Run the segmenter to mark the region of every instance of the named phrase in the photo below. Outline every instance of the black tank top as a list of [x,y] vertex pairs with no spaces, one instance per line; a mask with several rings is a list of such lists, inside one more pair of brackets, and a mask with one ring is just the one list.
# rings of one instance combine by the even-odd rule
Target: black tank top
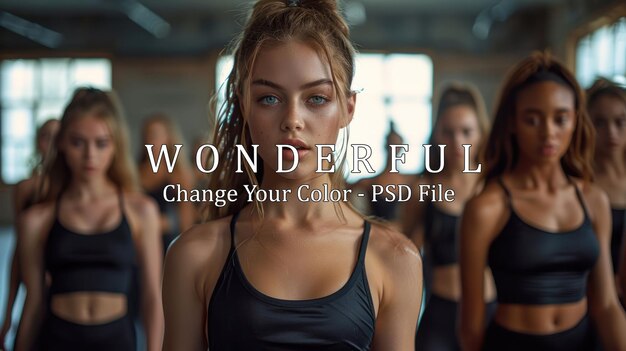
[[613,266],[614,274],[618,271],[620,262],[620,258],[622,254],[622,244],[626,229],[625,227],[626,215],[626,209],[620,209],[612,208],[612,228],[611,251],[611,255]]
[[500,178],[498,179],[506,194],[510,210],[510,217],[501,232],[491,244],[488,255],[488,260],[496,285],[498,302],[514,304],[562,304],[580,301],[586,294],[587,278],[599,255],[599,245],[581,195],[576,185],[572,183],[575,188],[577,198],[582,207],[584,214],[584,221],[578,228],[563,232],[549,232],[526,223],[517,214],[512,205],[510,193]]
[[374,308],[366,275],[364,261],[371,225],[365,221],[357,263],[347,283],[333,294],[320,298],[308,300],[283,300],[268,296],[255,289],[247,279],[240,265],[235,246],[235,225],[238,214],[232,217],[230,226],[231,236],[231,245],[228,257],[213,292],[208,309],[208,327],[209,349],[218,351],[243,350],[369,350],[374,334],[375,319]]
[[120,293],[128,295],[135,258],[134,244],[129,224],[124,213],[121,191],[119,197],[120,203],[121,217],[119,225],[112,230],[93,234],[81,234],[73,231],[63,226],[58,218],[59,201],[57,201],[55,219],[46,242],[45,253],[45,263],[52,279],[50,289],[50,294],[90,291]]
[[424,231],[425,243],[427,254],[430,254],[430,260],[434,266],[444,266],[458,263],[457,242],[457,224],[459,217],[445,212],[435,206],[434,203],[429,201],[426,205],[424,220]]

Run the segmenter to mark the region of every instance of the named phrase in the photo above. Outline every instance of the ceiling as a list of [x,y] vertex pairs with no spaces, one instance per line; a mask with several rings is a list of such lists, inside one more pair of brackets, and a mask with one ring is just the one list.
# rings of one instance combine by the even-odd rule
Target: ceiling
[[[223,48],[240,29],[250,2],[241,0],[35,0],[0,0],[0,23],[12,22],[7,26],[22,31],[20,35],[4,26],[0,27],[0,48],[4,54],[15,52],[105,52],[121,56],[183,56],[198,55]],[[526,50],[545,46],[547,28],[555,9],[563,10],[575,19],[576,13],[584,13],[589,7],[616,0],[344,0],[340,2],[346,16],[351,23],[353,38],[360,48],[376,50],[397,49],[411,50],[418,49],[464,52],[495,52],[505,50]],[[37,35],[49,36],[48,41],[38,39]]]

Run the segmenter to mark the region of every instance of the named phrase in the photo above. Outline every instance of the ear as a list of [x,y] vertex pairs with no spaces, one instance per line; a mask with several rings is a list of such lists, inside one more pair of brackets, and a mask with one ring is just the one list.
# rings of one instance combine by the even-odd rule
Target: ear
[[353,118],[354,113],[356,104],[356,92],[352,91],[346,101],[347,107],[346,112],[347,110],[346,120],[342,121],[341,128],[344,128],[348,126],[351,122]]

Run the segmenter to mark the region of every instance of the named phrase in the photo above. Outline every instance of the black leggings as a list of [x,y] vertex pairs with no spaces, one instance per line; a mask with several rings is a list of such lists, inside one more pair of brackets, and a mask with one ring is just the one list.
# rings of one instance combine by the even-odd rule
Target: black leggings
[[42,327],[39,343],[40,350],[51,351],[108,351],[112,350],[119,351],[135,351],[136,347],[134,324],[132,318],[129,314],[123,317],[104,324],[88,325],[74,323],[58,317],[51,313],[48,313]]
[[577,325],[569,329],[553,334],[529,334],[512,331],[500,325],[493,321],[488,328],[484,340],[483,351],[500,351],[504,350],[511,351],[591,351],[596,348],[595,334],[591,324],[586,315]]
[[[457,324],[457,316],[459,304],[460,303],[450,300],[432,294],[427,302],[416,336],[416,350],[425,351],[460,351],[460,347],[456,330]],[[495,310],[495,302],[487,304],[486,317],[487,324],[490,321]]]

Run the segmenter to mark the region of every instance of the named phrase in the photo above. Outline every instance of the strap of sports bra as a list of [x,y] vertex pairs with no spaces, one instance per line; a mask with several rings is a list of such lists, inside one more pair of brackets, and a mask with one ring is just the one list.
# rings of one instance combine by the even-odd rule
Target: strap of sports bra
[[502,178],[503,177],[498,177],[497,180],[500,185],[503,189],[506,195],[507,199],[508,205],[511,206],[511,194],[507,187],[506,186]]
[[230,225],[231,245],[230,249],[231,253],[234,249],[235,247],[235,225],[240,213],[241,212],[238,212],[234,213],[231,219]]
[[359,263],[363,263],[365,258],[366,251],[369,239],[371,226],[369,222],[368,221],[364,221],[364,229],[363,236],[361,240],[361,245],[360,245],[358,261]]
[[587,209],[585,203],[583,199],[583,196],[580,190],[576,184],[573,180],[569,175],[566,175],[566,176],[568,180],[572,185],[575,189],[576,195],[586,217],[589,217]]

